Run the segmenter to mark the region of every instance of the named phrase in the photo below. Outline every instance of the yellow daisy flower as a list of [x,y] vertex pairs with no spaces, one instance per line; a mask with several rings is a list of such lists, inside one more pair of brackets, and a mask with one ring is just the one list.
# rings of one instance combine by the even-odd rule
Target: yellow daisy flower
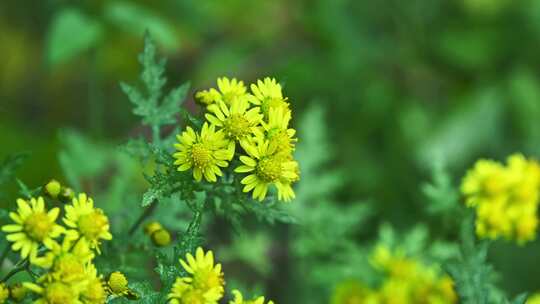
[[30,291],[38,294],[41,297],[32,303],[36,304],[84,304],[79,299],[79,294],[86,284],[86,282],[80,282],[68,284],[60,281],[38,280],[39,284],[31,283],[27,282],[23,283],[23,286]]
[[177,278],[168,297],[170,304],[186,304],[190,303],[215,304],[223,297],[224,291],[224,281],[221,264],[214,264],[214,257],[212,251],[205,252],[199,247],[196,251],[195,257],[189,253],[186,256],[186,261],[180,259],[181,265],[190,276],[186,277]]
[[230,79],[226,77],[222,77],[217,79],[217,83],[219,91],[215,89],[206,90],[198,92],[195,96],[198,101],[204,104],[209,105],[216,102],[221,101],[229,105],[235,100],[242,97],[246,96],[246,88],[243,82],[239,81],[235,78]]
[[81,291],[80,296],[82,303],[87,304],[104,304],[106,300],[107,296],[107,292],[104,286],[102,276],[98,276],[97,270],[93,264],[89,264],[86,269],[87,279],[87,283],[83,290]]
[[[234,298],[234,300],[230,301],[229,304],[264,304],[265,302],[265,297],[261,296],[251,300],[244,300],[242,295],[240,291],[236,290],[232,291]],[[274,304],[274,302],[272,301],[268,301],[267,304]]]
[[222,129],[227,139],[230,141],[229,150],[231,150],[231,159],[234,152],[234,148],[235,142],[247,142],[252,134],[253,134],[254,128],[260,124],[262,120],[262,116],[259,112],[259,108],[250,108],[249,101],[238,99],[230,103],[228,107],[224,102],[220,101],[208,107],[209,112],[205,116],[210,123]]
[[21,284],[23,283],[17,283],[11,286],[10,286],[9,290],[10,294],[10,298],[16,302],[16,303],[21,302],[25,298],[27,294],[27,289]]
[[218,167],[227,167],[230,156],[230,151],[226,148],[229,142],[225,139],[223,131],[215,131],[215,126],[204,123],[200,134],[196,133],[191,127],[187,127],[186,131],[182,132],[182,134],[177,136],[179,143],[175,144],[175,148],[180,152],[173,153],[173,157],[177,159],[174,164],[179,166],[177,171],[185,171],[193,168],[193,175],[196,181],[201,181],[203,176],[207,181],[212,182],[218,181],[216,176],[222,176],[222,170]]
[[85,240],[91,249],[95,249],[100,254],[100,250],[99,248],[101,240],[111,240],[112,236],[109,230],[110,227],[108,218],[100,208],[95,208],[93,200],[83,193],[82,193],[78,195],[78,197],[73,199],[71,205],[65,205],[65,217],[63,220],[66,225],[71,228],[68,232],[69,239],[77,239],[81,238]]
[[85,266],[94,258],[94,254],[90,249],[86,240],[82,238],[76,241],[65,237],[62,245],[56,243],[51,250],[42,257],[36,259],[33,263],[45,269],[50,269],[46,276],[50,279],[66,282],[83,281],[87,276]]
[[283,108],[288,109],[289,105],[286,98],[283,97],[281,85],[273,78],[266,77],[264,81],[258,80],[256,85],[252,83],[250,87],[254,96],[249,96],[249,100],[256,105],[260,106],[265,118],[268,118],[270,108]]
[[483,201],[491,199],[498,196],[504,195],[508,188],[509,182],[507,172],[503,165],[495,161],[489,160],[478,160],[473,169],[469,171],[463,180],[461,187],[461,191],[466,197],[466,203],[468,207],[476,206]]
[[265,198],[270,185],[274,185],[278,191],[278,199],[288,201],[295,197],[291,185],[291,181],[297,180],[298,176],[296,171],[297,165],[295,161],[276,155],[276,146],[270,145],[269,141],[257,138],[254,143],[247,144],[242,146],[249,156],[240,156],[240,160],[243,164],[235,169],[235,172],[242,173],[251,173],[240,181],[245,185],[243,191],[248,192],[253,190],[253,198],[257,199],[261,201]]
[[295,142],[298,140],[294,137],[296,130],[288,127],[291,119],[291,110],[284,108],[278,107],[276,108],[270,108],[267,122],[262,121],[262,128],[256,130],[255,132],[256,136],[266,138],[272,146],[276,146],[275,148],[278,154],[291,158],[294,150]]
[[53,208],[47,212],[42,196],[36,199],[31,197],[30,202],[20,199],[17,200],[18,209],[16,213],[12,212],[8,215],[16,223],[3,226],[2,231],[9,233],[6,237],[8,241],[13,242],[12,250],[17,251],[21,250],[21,258],[25,258],[29,257],[31,261],[37,257],[38,247],[42,244],[51,249],[55,241],[53,239],[58,237],[65,229],[56,223],[59,212],[59,208]]

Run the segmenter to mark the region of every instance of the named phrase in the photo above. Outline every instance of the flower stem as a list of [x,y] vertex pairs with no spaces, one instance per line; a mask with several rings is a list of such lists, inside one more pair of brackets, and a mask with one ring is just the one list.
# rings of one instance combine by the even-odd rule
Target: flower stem
[[139,217],[129,230],[128,234],[130,235],[130,236],[134,234],[143,221],[151,215],[157,206],[157,202],[155,199],[144,211]]
[[11,271],[6,274],[0,281],[1,283],[5,282],[11,278],[11,277],[19,272],[26,270],[28,265],[29,265],[29,260],[27,259],[23,259],[25,260],[20,260],[14,267]]

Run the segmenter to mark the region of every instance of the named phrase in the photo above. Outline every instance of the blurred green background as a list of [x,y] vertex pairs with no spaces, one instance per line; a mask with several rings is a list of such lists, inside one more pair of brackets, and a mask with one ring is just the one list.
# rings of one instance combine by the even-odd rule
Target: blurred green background
[[[294,110],[295,123],[314,103],[324,109],[320,123],[327,134],[333,157],[327,164],[328,170],[339,169],[343,177],[331,196],[339,204],[367,199],[372,200],[375,217],[354,236],[359,239],[368,239],[382,222],[390,222],[400,230],[419,222],[428,222],[432,234],[451,239],[456,235],[438,225],[438,220],[424,211],[427,203],[420,186],[429,179],[433,164],[444,161],[456,185],[467,168],[479,157],[502,158],[515,151],[540,158],[540,1],[480,0],[392,0],[370,1],[340,0],[258,1],[236,0],[210,1],[178,0],[152,1],[62,1],[58,0],[30,1],[3,0],[0,5],[0,157],[20,151],[32,152],[18,176],[31,185],[40,185],[52,177],[63,177],[58,154],[66,140],[58,136],[60,129],[73,129],[98,142],[120,145],[129,136],[148,132],[139,128],[129,102],[118,87],[119,80],[135,83],[139,70],[136,57],[142,48],[143,34],[147,28],[168,60],[167,74],[170,85],[190,81],[193,91],[213,86],[218,76],[236,77],[249,82],[264,76],[274,76],[281,82]],[[491,259],[501,274],[501,285],[510,293],[540,289],[540,270],[528,267],[539,258],[540,245],[537,241],[522,248],[499,241],[491,252]],[[196,108],[191,93],[188,107]],[[91,158],[95,151],[81,151]],[[273,288],[276,299],[280,288]]]

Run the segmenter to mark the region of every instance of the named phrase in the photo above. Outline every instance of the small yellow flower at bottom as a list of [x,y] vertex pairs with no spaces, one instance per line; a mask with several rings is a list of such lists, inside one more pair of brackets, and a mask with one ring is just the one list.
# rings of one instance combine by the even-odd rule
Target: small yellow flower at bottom
[[227,148],[229,143],[225,138],[222,131],[215,131],[215,126],[204,123],[200,134],[196,133],[191,127],[187,127],[186,131],[182,132],[182,134],[177,136],[179,143],[175,144],[175,148],[179,151],[172,155],[176,160],[174,164],[179,166],[177,171],[186,171],[193,168],[193,176],[196,181],[201,181],[203,176],[207,181],[212,182],[217,181],[217,176],[223,176],[220,167],[227,167],[231,154]]
[[125,295],[128,290],[128,281],[124,274],[120,272],[116,271],[116,272],[111,273],[107,282],[111,292],[116,295]]
[[0,304],[6,303],[7,299],[9,298],[10,292],[6,285],[4,283],[0,283]]
[[196,251],[195,258],[190,252],[186,256],[186,260],[180,260],[181,265],[189,275],[188,277],[179,277],[174,284],[172,289],[168,296],[169,304],[189,304],[193,303],[210,304],[215,304],[223,297],[224,291],[224,284],[223,274],[221,270],[221,264],[214,264],[214,259],[212,251],[205,252],[199,247]]
[[79,283],[73,284],[68,284],[63,282],[57,281],[51,281],[45,280],[39,284],[24,282],[23,286],[28,289],[28,290],[38,294],[40,296],[37,300],[32,303],[37,304],[83,304],[79,299],[79,295],[81,290],[87,282],[84,281]]
[[[240,291],[236,290],[233,290],[232,292],[234,296],[233,300],[228,303],[231,304],[264,304],[265,302],[265,297],[261,296],[251,300],[244,300],[242,295]],[[274,304],[274,302],[272,301],[268,301],[267,304]]]
[[65,214],[64,223],[71,229],[67,232],[70,239],[77,239],[81,238],[86,240],[91,249],[95,249],[100,254],[100,244],[101,240],[112,240],[112,235],[109,231],[110,226],[108,218],[101,209],[94,207],[94,201],[84,193],[80,193],[78,197],[73,199],[72,204],[65,206]]
[[31,198],[29,202],[22,199],[17,200],[18,209],[16,213],[12,212],[8,215],[16,224],[3,225],[2,231],[9,233],[6,238],[8,241],[13,242],[12,250],[17,251],[21,251],[21,258],[25,258],[30,257],[30,261],[37,257],[38,247],[42,244],[51,249],[55,241],[53,239],[59,237],[65,228],[55,223],[59,213],[59,208],[53,208],[47,212],[44,201],[42,197],[36,198]]

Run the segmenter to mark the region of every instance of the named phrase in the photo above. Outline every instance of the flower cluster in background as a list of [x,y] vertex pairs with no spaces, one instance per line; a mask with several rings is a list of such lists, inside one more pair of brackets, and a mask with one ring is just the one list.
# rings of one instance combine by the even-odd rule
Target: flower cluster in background
[[240,182],[244,185],[243,192],[252,192],[253,198],[262,201],[266,196],[270,186],[274,186],[279,200],[289,201],[296,197],[291,185],[299,179],[299,166],[293,156],[296,141],[295,130],[289,127],[292,114],[287,98],[283,97],[281,85],[275,79],[267,78],[251,85],[249,93],[243,82],[223,77],[217,80],[218,88],[201,91],[196,94],[197,100],[205,106],[205,121],[200,131],[196,131],[189,126],[178,138],[178,142],[175,146],[178,152],[174,154],[179,171],[192,170],[194,179],[200,182],[203,178],[209,182],[217,182],[217,177],[223,175],[223,169],[235,164],[234,173],[247,174]]
[[394,250],[385,245],[377,245],[373,251],[370,261],[373,268],[382,274],[382,279],[375,289],[355,280],[348,280],[337,286],[331,302],[333,304],[360,303],[374,304],[391,303],[403,303],[407,304],[420,303],[445,304],[457,303],[458,298],[454,290],[452,279],[441,271],[438,266],[428,265],[417,259],[408,256],[398,249]]
[[[0,303],[4,303],[8,296],[15,301],[21,301],[29,290],[38,298],[32,303],[53,304],[79,303],[84,304],[104,304],[110,295],[124,295],[127,289],[127,280],[122,288],[105,282],[103,275],[99,274],[93,262],[94,258],[101,253],[101,242],[111,240],[112,236],[109,230],[109,220],[102,210],[95,207],[92,199],[83,193],[71,198],[70,202],[65,205],[61,224],[59,220],[61,211],[59,207],[47,208],[61,202],[57,200],[61,189],[57,182],[52,181],[45,188],[45,193],[50,196],[51,200],[41,197],[17,200],[18,211],[8,214],[13,222],[2,227],[3,231],[7,233],[6,239],[12,243],[11,250],[20,253],[20,259],[16,266],[26,269],[34,277],[34,281],[12,286],[7,293],[4,283],[0,287]],[[109,281],[116,282],[111,274]]]
[[[205,253],[203,249],[198,247],[194,256],[190,253],[187,254],[185,260],[180,259],[180,263],[188,276],[177,278],[168,296],[170,304],[190,304],[194,303],[217,304],[224,295],[224,288],[225,282],[221,264],[214,264],[214,256],[212,250]],[[229,304],[264,304],[265,298],[261,296],[251,300],[244,300],[241,292],[237,290],[233,290],[234,300]],[[266,304],[273,304],[272,300]]]
[[540,181],[540,166],[536,161],[526,159],[522,154],[515,154],[508,157],[506,165],[492,160],[478,160],[474,166],[464,177],[461,187],[461,191],[465,196],[467,206],[476,210],[476,233],[481,238],[495,239],[502,237],[522,243],[535,239],[538,223],[537,212],[539,199]]

